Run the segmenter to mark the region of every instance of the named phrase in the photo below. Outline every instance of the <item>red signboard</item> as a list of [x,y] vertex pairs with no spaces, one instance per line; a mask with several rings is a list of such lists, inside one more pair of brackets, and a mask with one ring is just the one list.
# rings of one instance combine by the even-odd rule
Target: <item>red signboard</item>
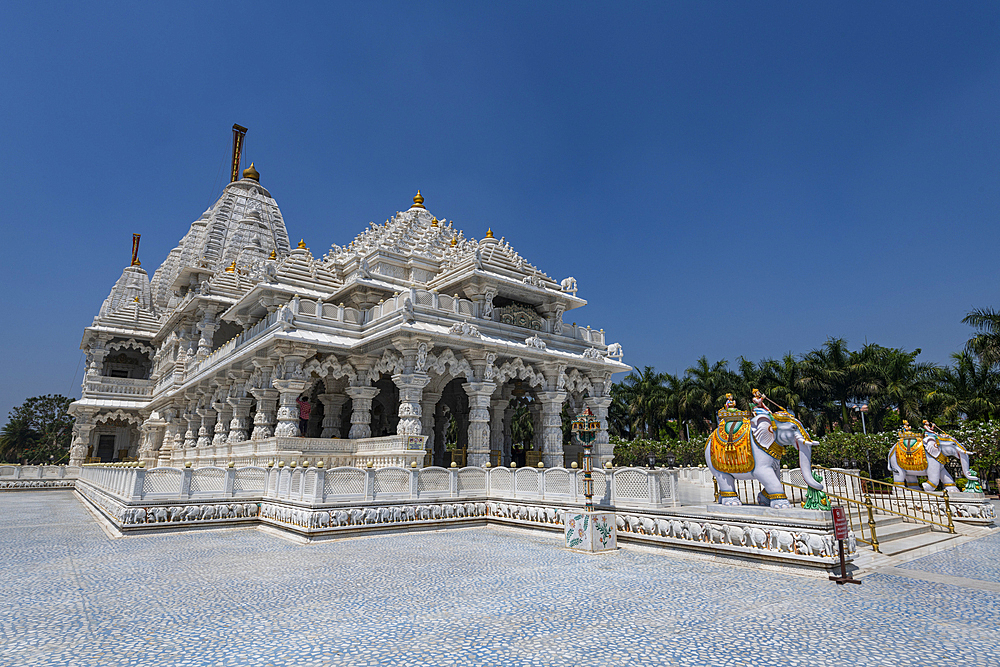
[[845,511],[843,507],[832,507],[832,514],[834,526],[835,539],[842,540],[848,539],[848,531],[849,527]]

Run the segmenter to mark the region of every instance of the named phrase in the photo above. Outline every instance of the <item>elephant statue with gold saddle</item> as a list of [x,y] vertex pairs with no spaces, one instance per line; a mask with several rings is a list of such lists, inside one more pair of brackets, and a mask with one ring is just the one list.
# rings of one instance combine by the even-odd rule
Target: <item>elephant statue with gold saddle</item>
[[818,491],[824,490],[822,482],[814,478],[811,466],[811,451],[814,444],[799,420],[783,408],[773,413],[764,407],[765,396],[754,388],[753,393],[754,410],[750,412],[737,410],[731,394],[727,394],[727,406],[718,412],[719,425],[709,438],[705,451],[706,464],[715,476],[719,489],[719,502],[723,505],[742,505],[734,486],[737,479],[756,479],[763,487],[757,498],[758,504],[778,509],[791,507],[780,478],[780,460],[785,448],[795,447],[798,452],[802,474],[808,486]]
[[969,467],[970,452],[951,436],[936,429],[934,425],[924,420],[922,434],[910,428],[909,423],[904,421],[896,444],[889,450],[888,465],[896,485],[905,485],[910,488],[919,489],[917,477],[926,477],[927,481],[922,484],[923,491],[934,492],[942,481],[946,489],[953,493],[958,490],[954,479],[946,467],[948,457],[959,459],[964,475],[971,481],[978,481],[977,476]]

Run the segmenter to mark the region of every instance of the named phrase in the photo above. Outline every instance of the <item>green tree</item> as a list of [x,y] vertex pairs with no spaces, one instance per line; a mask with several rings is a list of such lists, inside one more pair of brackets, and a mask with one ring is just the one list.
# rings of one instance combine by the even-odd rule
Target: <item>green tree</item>
[[651,367],[647,365],[641,373],[632,372],[623,381],[620,393],[628,418],[629,432],[648,439],[658,437],[666,400],[666,394],[663,383],[664,378]]
[[866,393],[863,378],[867,370],[860,356],[848,349],[846,340],[842,338],[829,338],[823,346],[806,354],[802,361],[802,373],[801,386],[807,391],[811,409],[824,413],[831,423],[835,423],[849,431],[851,422],[847,404],[852,398]]
[[1000,410],[1000,375],[994,366],[981,362],[976,356],[966,351],[951,355],[955,365],[939,369],[928,398],[930,403],[935,406],[935,414],[940,414],[947,423],[956,423],[962,418],[973,420],[987,420],[995,416]]
[[687,369],[684,385],[686,411],[693,417],[691,424],[697,427],[698,432],[709,432],[715,427],[716,411],[724,405],[726,393],[733,391],[738,383],[738,377],[728,369],[728,360],[723,360],[710,364],[705,356],[701,356],[693,367]]
[[972,310],[961,322],[973,326],[977,331],[967,343],[966,350],[977,356],[982,362],[990,366],[1000,363],[1000,313],[990,308]]
[[893,410],[912,424],[919,425],[939,371],[933,364],[915,362],[920,349],[911,352],[874,345],[867,345],[862,351],[864,378],[858,385],[861,390],[872,397],[869,403],[876,418],[883,412]]
[[10,411],[7,423],[0,432],[0,461],[17,463],[24,461],[31,463],[62,463],[68,461],[74,418],[68,414],[68,407],[74,400],[57,394],[28,398],[21,406]]

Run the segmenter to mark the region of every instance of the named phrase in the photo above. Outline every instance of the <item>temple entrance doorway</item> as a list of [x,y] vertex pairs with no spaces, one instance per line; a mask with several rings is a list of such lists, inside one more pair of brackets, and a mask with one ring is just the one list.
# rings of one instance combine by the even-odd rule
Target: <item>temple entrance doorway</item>
[[465,378],[454,378],[445,386],[435,407],[434,418],[434,431],[432,465],[447,467],[453,462],[461,466],[466,463],[468,437],[469,411],[468,397],[463,388]]

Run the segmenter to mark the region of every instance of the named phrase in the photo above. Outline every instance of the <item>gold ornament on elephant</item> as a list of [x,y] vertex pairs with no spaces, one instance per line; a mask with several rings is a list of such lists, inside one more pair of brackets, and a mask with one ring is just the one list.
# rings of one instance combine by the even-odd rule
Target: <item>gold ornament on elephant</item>
[[897,443],[895,446],[897,462],[902,469],[908,471],[923,471],[927,469],[927,458],[921,435],[911,430],[908,422],[904,420],[903,427],[900,431]]
[[719,472],[734,474],[748,473],[754,470],[755,464],[752,448],[753,443],[751,434],[750,413],[736,409],[732,394],[727,394],[726,407],[717,412],[719,425],[710,438],[710,449],[712,464]]

